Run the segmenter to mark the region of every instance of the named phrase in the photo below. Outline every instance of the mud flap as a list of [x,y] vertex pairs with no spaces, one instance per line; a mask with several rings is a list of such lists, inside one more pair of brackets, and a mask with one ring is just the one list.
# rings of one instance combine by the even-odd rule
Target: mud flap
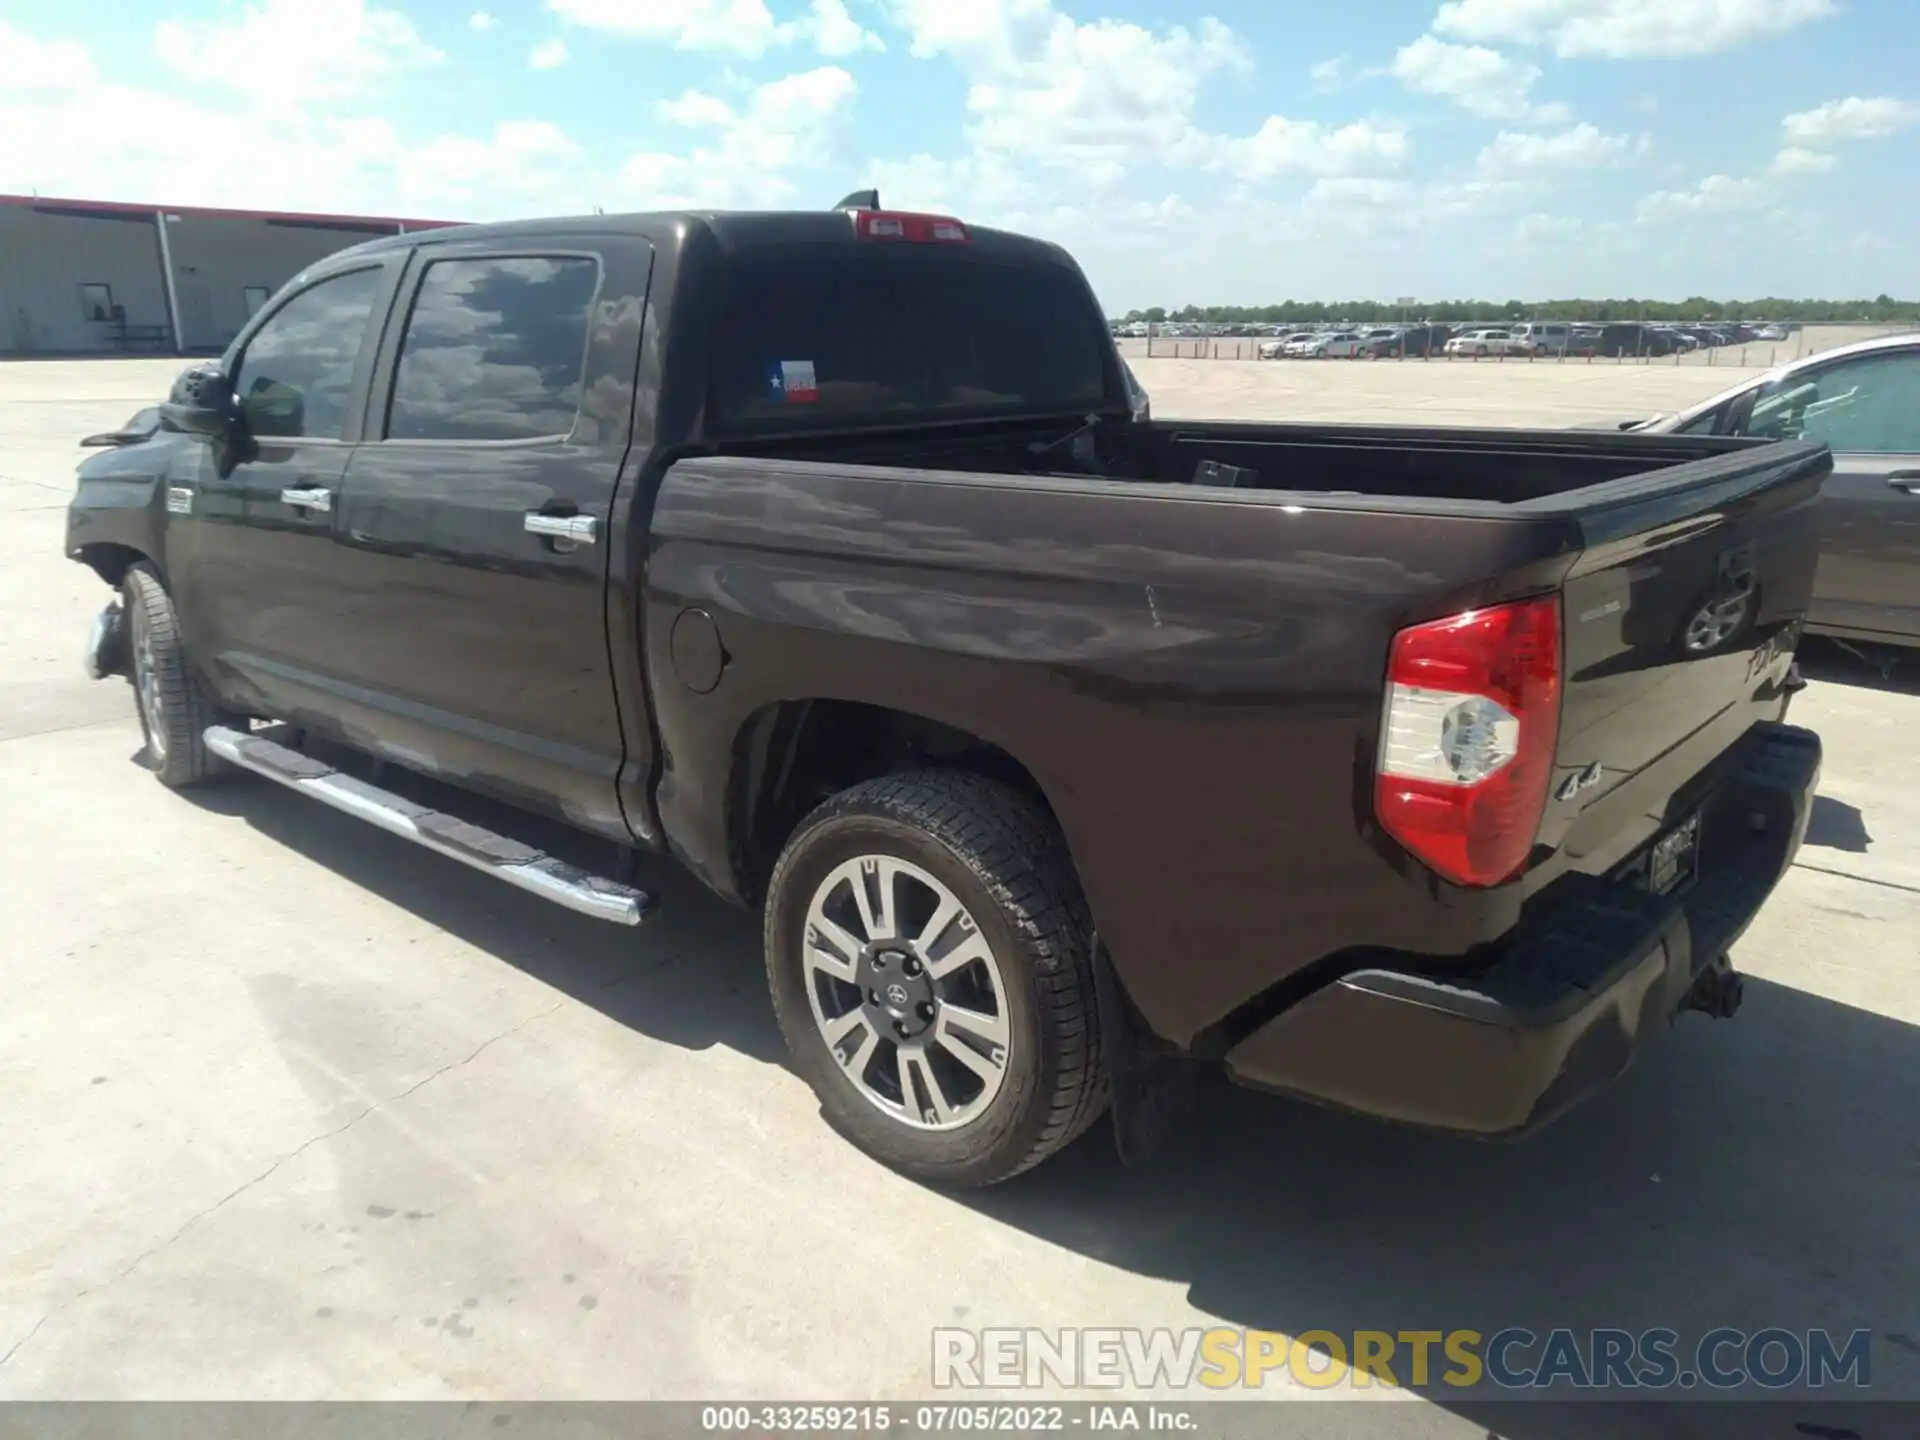
[[1153,1049],[1125,996],[1098,936],[1094,939],[1094,968],[1100,1025],[1105,1044],[1111,1115],[1117,1152],[1122,1163],[1130,1166],[1146,1162],[1163,1147],[1190,1113],[1195,1101],[1194,1062],[1187,1058]]

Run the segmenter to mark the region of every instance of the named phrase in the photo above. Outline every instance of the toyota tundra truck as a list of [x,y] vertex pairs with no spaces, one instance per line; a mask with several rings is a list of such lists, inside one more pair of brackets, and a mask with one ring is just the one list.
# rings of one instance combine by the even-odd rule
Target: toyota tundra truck
[[192,367],[148,420],[106,437],[80,470],[65,547],[117,592],[88,638],[89,672],[131,680],[151,772],[171,788],[246,773],[602,922],[636,927],[656,906],[629,861],[659,851],[717,894],[760,913],[773,1011],[830,1124],[881,1161],[932,1182],[984,1185],[1032,1167],[1109,1114],[1124,1157],[1146,1155],[1193,1102],[1195,1072],[1414,1126],[1487,1138],[1529,1133],[1614,1078],[1683,1009],[1730,1015],[1741,993],[1728,953],[1797,852],[1821,760],[1817,737],[1785,723],[1816,560],[1815,501],[1832,462],[1821,444],[1696,436],[1205,422],[1157,417],[1118,356],[1090,284],[1061,248],[942,216],[884,210],[873,196],[830,212],[602,216],[439,230],[379,239],[313,265],[264,306],[219,361]]

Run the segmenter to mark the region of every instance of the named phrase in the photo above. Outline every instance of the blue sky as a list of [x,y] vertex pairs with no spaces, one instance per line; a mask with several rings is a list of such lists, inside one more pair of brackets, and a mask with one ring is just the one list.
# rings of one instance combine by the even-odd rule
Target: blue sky
[[1302,298],[1920,294],[1920,35],[1913,0],[1267,0],[86,0],[0,0],[0,191],[100,198],[475,219],[605,208],[826,206],[854,187],[877,183],[886,204],[944,211],[1057,239],[1077,253],[1110,308]]

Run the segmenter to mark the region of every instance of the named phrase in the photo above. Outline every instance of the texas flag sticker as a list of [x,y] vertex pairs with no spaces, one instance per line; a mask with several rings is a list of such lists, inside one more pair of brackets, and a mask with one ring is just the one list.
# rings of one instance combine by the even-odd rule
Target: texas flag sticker
[[808,360],[770,361],[767,367],[767,377],[769,388],[775,400],[787,404],[817,402],[818,392],[814,361]]

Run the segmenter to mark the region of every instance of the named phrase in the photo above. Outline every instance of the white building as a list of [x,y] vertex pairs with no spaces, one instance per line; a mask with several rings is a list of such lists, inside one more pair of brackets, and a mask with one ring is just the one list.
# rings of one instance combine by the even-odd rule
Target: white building
[[372,237],[449,223],[429,220],[214,209],[0,195],[0,354],[204,353],[221,351],[273,291],[313,261]]

